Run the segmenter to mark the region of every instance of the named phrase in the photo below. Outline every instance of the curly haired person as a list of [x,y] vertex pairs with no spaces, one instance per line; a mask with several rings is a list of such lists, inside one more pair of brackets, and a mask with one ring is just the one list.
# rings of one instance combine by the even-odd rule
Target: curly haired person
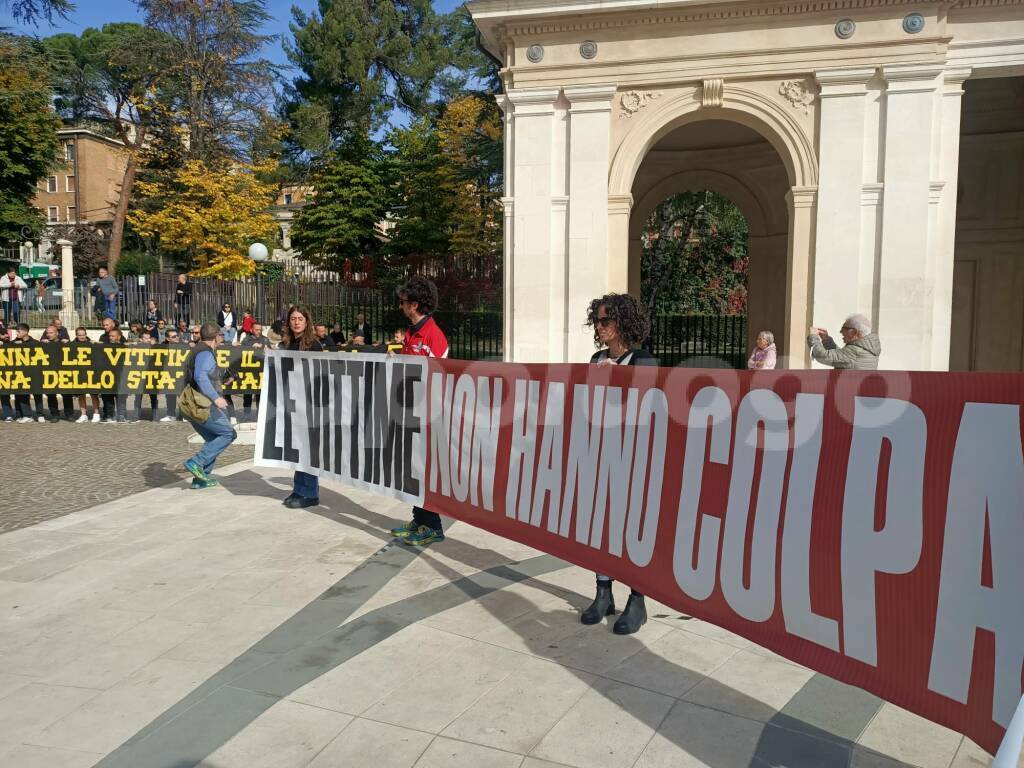
[[[651,325],[647,312],[637,299],[629,295],[611,293],[592,300],[588,308],[586,326],[593,328],[595,345],[601,348],[590,359],[591,364],[604,365],[657,366],[658,360],[640,345],[650,336]],[[596,596],[591,605],[581,613],[580,619],[583,624],[592,625],[600,622],[607,616],[614,615],[616,611],[612,589],[612,578],[599,573],[596,576]],[[612,627],[615,634],[628,635],[636,632],[648,621],[644,595],[632,588],[625,608]]]

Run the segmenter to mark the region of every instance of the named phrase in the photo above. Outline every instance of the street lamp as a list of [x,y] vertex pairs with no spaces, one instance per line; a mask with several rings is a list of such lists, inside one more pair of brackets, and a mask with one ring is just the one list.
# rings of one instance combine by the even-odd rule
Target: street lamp
[[255,276],[256,278],[256,306],[254,310],[257,318],[262,322],[263,310],[265,309],[262,305],[260,299],[260,288],[261,278],[259,265],[267,260],[269,255],[267,247],[263,243],[255,242],[249,246],[248,253],[249,258],[256,264]]

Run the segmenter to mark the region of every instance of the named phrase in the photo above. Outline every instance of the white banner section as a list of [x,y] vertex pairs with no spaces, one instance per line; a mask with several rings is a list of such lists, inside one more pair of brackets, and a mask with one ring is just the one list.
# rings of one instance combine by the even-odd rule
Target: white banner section
[[303,471],[377,493],[384,494],[413,505],[422,505],[424,495],[427,360],[409,356],[391,358],[378,354],[328,354],[270,350],[265,359],[255,458],[256,465]]

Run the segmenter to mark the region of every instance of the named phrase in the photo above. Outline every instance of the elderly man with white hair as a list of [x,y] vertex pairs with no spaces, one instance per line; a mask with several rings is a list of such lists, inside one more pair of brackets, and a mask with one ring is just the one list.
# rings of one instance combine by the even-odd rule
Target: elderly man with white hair
[[872,330],[870,320],[862,314],[853,314],[845,320],[840,330],[845,345],[840,349],[825,329],[811,327],[808,342],[813,360],[836,369],[869,370],[877,369],[881,346],[879,338]]

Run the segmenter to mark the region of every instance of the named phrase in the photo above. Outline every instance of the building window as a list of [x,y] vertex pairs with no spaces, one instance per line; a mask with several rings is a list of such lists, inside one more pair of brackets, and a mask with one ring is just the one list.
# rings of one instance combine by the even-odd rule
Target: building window
[[48,218],[48,223],[55,224],[59,222],[59,210],[58,206],[50,206],[47,208]]
[[75,188],[75,175],[66,175],[66,192],[73,192]]
[[66,161],[70,162],[74,162],[76,157],[75,142],[69,142],[65,144],[65,155]]
[[76,206],[67,206],[67,223],[77,223],[77,211]]
[[47,180],[47,192],[51,193],[55,193],[58,191],[57,180],[57,176],[50,176]]
[[292,193],[285,193],[284,196],[284,204],[287,205],[292,205],[293,196]]

